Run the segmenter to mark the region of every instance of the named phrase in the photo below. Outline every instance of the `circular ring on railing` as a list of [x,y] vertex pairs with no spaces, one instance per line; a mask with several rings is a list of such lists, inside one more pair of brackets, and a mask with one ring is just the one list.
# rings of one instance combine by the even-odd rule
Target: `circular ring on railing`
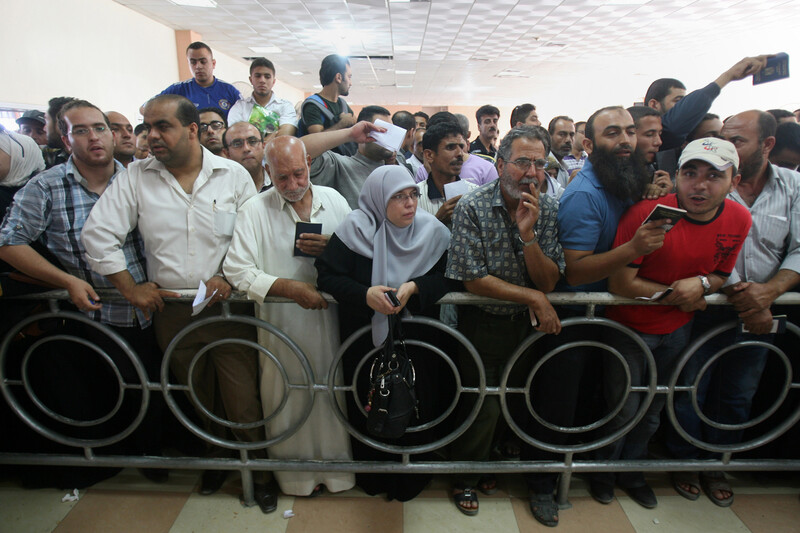
[[[92,427],[103,423],[111,419],[119,410],[124,400],[125,386],[124,380],[114,361],[98,346],[81,338],[68,335],[55,335],[40,339],[30,346],[24,355],[21,366],[23,387],[33,402],[44,414],[53,419],[66,424],[78,427]],[[67,341],[85,346],[99,355],[111,368],[116,376],[119,389],[116,402],[112,410],[102,417],[91,420],[77,420],[57,413],[44,404],[35,393],[29,379],[28,366],[33,353],[42,345],[56,341]]]
[[[0,388],[6,400],[24,422],[35,431],[53,441],[69,446],[85,448],[92,448],[105,446],[121,441],[135,431],[145,416],[149,403],[148,377],[145,368],[134,351],[123,338],[107,326],[91,319],[82,314],[70,311],[53,311],[30,316],[18,323],[8,332],[0,346]],[[27,385],[27,366],[34,346],[39,347],[50,339],[55,340],[55,337],[87,346],[104,358],[113,368],[120,383],[120,397],[111,413],[93,421],[79,421],[54,413],[41,402]],[[22,380],[12,380],[7,377],[6,368],[6,360],[10,346],[14,338],[29,325],[38,321],[53,318],[60,320],[73,320],[98,330],[109,338],[120,348],[132,365],[139,380],[137,385],[127,384],[112,359],[99,347],[80,338],[67,335],[58,335],[37,341],[26,353],[22,362]],[[108,420],[118,412],[124,390],[131,389],[142,390],[141,398],[137,415],[126,428],[115,434],[104,438],[86,439],[67,436],[48,427],[35,418],[20,404],[12,390],[13,386],[22,386],[35,405],[41,409],[48,416],[68,425],[79,427],[94,426]]]
[[[161,387],[167,404],[172,412],[185,427],[200,438],[222,447],[241,450],[253,450],[266,448],[286,440],[296,433],[310,416],[315,394],[314,387],[315,380],[313,370],[304,353],[294,341],[280,329],[269,323],[253,317],[241,315],[231,315],[224,306],[223,314],[198,320],[183,328],[172,340],[165,351],[161,369]],[[221,438],[199,427],[182,412],[172,394],[175,390],[189,393],[195,406],[212,421],[232,429],[251,429],[265,425],[285,407],[287,402],[285,397],[275,411],[261,420],[247,423],[240,423],[222,419],[210,412],[198,399],[191,380],[185,385],[176,385],[169,382],[169,364],[176,348],[184,338],[199,329],[220,322],[230,322],[252,326],[257,329],[263,329],[286,345],[301,365],[305,381],[304,385],[289,383],[287,373],[277,358],[268,350],[259,344],[251,341],[236,338],[220,339],[203,348],[194,355],[190,366],[191,372],[199,358],[211,348],[230,343],[246,345],[270,358],[278,368],[284,380],[284,396],[288,395],[288,389],[306,390],[305,408],[295,422],[280,434],[266,440],[248,442]]]
[[[328,374],[328,391],[330,395],[332,410],[348,432],[359,441],[377,450],[397,454],[420,454],[438,449],[452,442],[465,432],[476,418],[482,405],[486,392],[485,372],[479,355],[474,347],[463,334],[437,320],[421,316],[402,319],[403,324],[417,324],[437,329],[453,337],[466,348],[478,370],[478,387],[474,388],[463,387],[454,362],[440,350],[425,342],[413,341],[414,345],[430,349],[438,355],[443,356],[454,373],[456,381],[456,396],[446,412],[430,422],[413,428],[416,432],[433,427],[448,416],[455,408],[462,393],[473,393],[477,395],[476,402],[466,419],[452,432],[430,443],[410,446],[387,444],[366,435],[355,428],[348,419],[336,397],[336,392],[348,392],[353,393],[361,414],[366,416],[366,412],[361,407],[356,385],[359,372],[372,354],[376,353],[379,348],[375,348],[360,360],[353,377],[353,383],[345,386],[336,385],[338,375],[342,370],[342,358],[349,348],[365,334],[371,334],[371,325],[367,325],[354,332],[343,342],[333,361]],[[412,341],[406,338],[405,343],[411,345]]]
[[[525,391],[518,391],[508,387],[508,380],[515,364],[546,333],[538,332],[532,334],[525,339],[510,358],[504,370],[500,385],[500,401],[503,414],[510,428],[526,443],[542,450],[557,453],[581,453],[601,448],[617,440],[630,431],[645,415],[656,393],[657,379],[656,365],[652,353],[646,344],[635,331],[617,322],[603,318],[572,317],[561,321],[562,331],[570,326],[589,325],[609,327],[623,333],[632,339],[643,352],[647,368],[647,392],[645,397],[640,403],[635,415],[621,427],[599,439],[586,443],[566,445],[557,445],[543,442],[528,435],[513,418],[508,406],[506,393],[524,393],[526,402],[536,420],[549,428],[562,433],[578,433],[601,427],[611,421],[627,402],[631,392],[640,392],[632,390],[630,368],[623,355],[611,346],[591,341],[580,341],[568,344],[550,351],[535,365],[526,381]],[[626,385],[624,393],[615,407],[609,413],[599,420],[586,426],[557,426],[542,419],[532,408],[530,401],[530,385],[536,372],[544,361],[571,347],[594,346],[610,352],[620,361],[626,374]]]
[[[800,407],[796,409],[792,415],[777,426],[748,441],[732,444],[717,444],[706,442],[689,434],[679,423],[675,409],[675,392],[691,392],[694,414],[711,427],[724,430],[734,431],[754,427],[773,415],[781,406],[792,388],[800,388],[800,384],[794,384],[791,363],[785,353],[772,344],[759,341],[746,341],[726,347],[711,356],[701,369],[691,385],[679,391],[675,390],[681,374],[687,363],[704,344],[721,334],[736,329],[740,324],[736,321],[729,321],[708,331],[689,345],[677,363],[669,381],[669,388],[666,405],[669,420],[676,432],[685,440],[699,449],[715,453],[733,453],[751,450],[774,440],[784,433],[800,420]],[[776,353],[786,368],[786,376],[783,389],[774,403],[763,413],[755,418],[740,424],[723,424],[710,419],[702,411],[697,400],[697,390],[702,377],[719,358],[742,346],[761,346]],[[785,329],[800,339],[800,327],[788,322]]]

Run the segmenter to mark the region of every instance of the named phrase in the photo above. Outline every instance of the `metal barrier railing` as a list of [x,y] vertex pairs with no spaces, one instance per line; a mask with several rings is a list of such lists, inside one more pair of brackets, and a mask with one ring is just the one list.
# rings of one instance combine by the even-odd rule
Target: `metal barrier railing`
[[[510,371],[545,334],[532,333],[510,357],[498,386],[488,386],[479,354],[463,334],[438,321],[422,317],[403,319],[409,323],[431,328],[454,339],[469,354],[479,373],[477,386],[462,385],[456,362],[436,345],[408,338],[407,344],[422,348],[442,358],[455,377],[456,397],[436,419],[407,430],[412,433],[431,429],[452,415],[462,395],[474,395],[476,400],[469,414],[453,431],[431,442],[407,446],[381,442],[357,430],[336,398],[343,394],[359,394],[356,383],[337,385],[345,352],[371,328],[366,325],[343,342],[328,371],[327,382],[318,382],[308,359],[295,342],[275,326],[250,316],[231,315],[229,302],[247,302],[243,293],[234,293],[217,316],[194,321],[174,338],[163,357],[160,382],[149,382],[147,372],[130,346],[115,331],[78,313],[59,309],[58,301],[68,299],[67,291],[54,291],[15,298],[47,301],[51,310],[25,318],[11,328],[0,346],[0,389],[11,408],[32,430],[53,441],[83,450],[83,456],[64,454],[0,453],[0,463],[12,464],[237,470],[241,471],[245,504],[254,505],[252,475],[253,470],[436,473],[481,473],[562,472],[557,502],[568,507],[567,496],[571,473],[609,471],[770,470],[800,470],[800,460],[732,459],[732,454],[757,448],[780,437],[800,419],[800,401],[784,421],[750,441],[724,445],[704,442],[690,435],[678,422],[674,408],[675,393],[691,393],[694,410],[707,425],[722,430],[745,430],[770,419],[787,400],[791,391],[799,389],[789,356],[774,345],[752,341],[744,345],[764,345],[778,357],[786,374],[783,386],[772,406],[755,418],[742,424],[724,424],[707,418],[698,405],[697,388],[704,373],[718,359],[738,346],[730,345],[709,359],[691,385],[677,385],[682,369],[699,348],[714,336],[737,325],[725,324],[705,333],[685,349],[667,385],[658,385],[654,358],[647,346],[634,331],[614,321],[594,316],[596,305],[653,305],[604,293],[556,293],[548,295],[552,304],[586,306],[586,316],[563,319],[562,328],[590,325],[614,330],[618,334],[630,337],[641,349],[648,366],[646,386],[632,386],[629,368],[624,356],[612,346],[591,339],[565,343],[538,357],[523,386],[509,386]],[[530,394],[534,376],[548,360],[572,348],[583,346],[609,351],[622,365],[628,378],[622,399],[601,418],[583,426],[562,427],[546,420],[536,413]],[[283,380],[283,396],[274,412],[255,422],[241,423],[219,418],[200,402],[190,379],[198,360],[214,347],[229,343],[244,345],[263,354],[275,365]],[[29,381],[28,368],[33,352],[52,341],[72,341],[97,353],[112,369],[119,385],[119,396],[109,412],[93,420],[80,420],[61,415],[38,398]],[[373,448],[401,456],[399,462],[260,459],[252,457],[251,451],[270,447],[291,437],[307,420],[315,401],[329,401],[333,411],[350,435]],[[411,461],[412,456],[442,449],[465,432],[473,422],[486,396],[498,396],[504,418],[513,432],[529,446],[563,455],[563,460],[541,461]],[[195,435],[210,443],[239,452],[239,458],[167,457],[121,455],[96,455],[95,448],[119,442],[133,433],[145,417],[152,393],[162,393],[173,415]],[[691,460],[595,461],[574,458],[576,454],[597,450],[624,436],[641,420],[654,397],[659,394],[667,395],[667,417],[680,436],[700,449],[721,454],[720,460]],[[269,332],[277,341],[286,345],[302,367],[303,380],[293,383],[280,360],[270,348],[248,340],[233,338],[219,339],[196,353],[190,367],[188,385],[170,382],[170,360],[178,343],[196,330],[220,321],[240,323]],[[73,320],[104,333],[117,345],[135,370],[137,381],[128,383],[107,353],[94,343],[68,334],[44,337],[31,345],[21,359],[20,379],[10,378],[7,366],[10,346],[17,334],[38,321],[51,318]],[[219,438],[196,424],[181,408],[174,394],[188,394],[196,408],[216,424],[233,429],[264,427],[287,405],[290,391],[301,391],[305,396],[305,409],[283,433],[258,443]],[[595,432],[610,422],[632,393],[645,395],[634,417],[621,427],[592,441],[573,444],[552,444],[528,435],[509,410],[509,398],[522,395],[529,415],[551,431],[571,434]],[[100,438],[78,438],[55,430],[28,410],[32,403],[46,418],[66,426],[80,428],[97,426],[116,415],[128,390],[142,391],[134,421],[116,434]],[[465,293],[450,293],[438,303],[465,305],[497,301]],[[786,306],[800,304],[800,293],[787,293],[774,302]],[[709,305],[726,305],[724,295],[707,296]],[[362,356],[355,374],[375,356],[375,349]],[[104,301],[122,298],[111,290],[99,294]],[[178,291],[183,295],[177,300],[192,300],[196,291]],[[800,328],[788,323],[787,332],[800,338]],[[268,298],[267,302],[294,304],[288,299]],[[26,394],[28,402],[19,401]]]

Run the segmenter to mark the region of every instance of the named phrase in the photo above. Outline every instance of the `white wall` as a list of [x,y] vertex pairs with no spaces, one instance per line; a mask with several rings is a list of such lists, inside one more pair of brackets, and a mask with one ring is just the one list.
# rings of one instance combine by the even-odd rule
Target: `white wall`
[[[0,7],[0,106],[46,109],[47,101],[54,96],[73,96],[88,100],[104,110],[115,110],[126,115],[133,124],[140,122],[138,108],[143,102],[179,79],[174,30],[116,3],[106,0],[2,0]],[[215,51],[218,77],[229,82],[248,81],[248,66],[244,60]],[[280,82],[275,86],[276,94],[293,102],[303,97],[303,92]]]

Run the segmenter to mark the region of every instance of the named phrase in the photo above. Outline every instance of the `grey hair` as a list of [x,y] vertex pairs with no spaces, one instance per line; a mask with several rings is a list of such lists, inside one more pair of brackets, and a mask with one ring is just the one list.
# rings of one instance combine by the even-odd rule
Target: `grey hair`
[[459,125],[462,129],[464,133],[465,139],[470,129],[468,116],[458,113],[454,114],[454,115]]
[[540,126],[522,125],[511,129],[502,140],[497,151],[497,162],[501,159],[505,162],[510,161],[511,147],[514,141],[521,138],[540,141],[544,145],[545,153],[549,156],[551,144],[550,136],[546,129]]

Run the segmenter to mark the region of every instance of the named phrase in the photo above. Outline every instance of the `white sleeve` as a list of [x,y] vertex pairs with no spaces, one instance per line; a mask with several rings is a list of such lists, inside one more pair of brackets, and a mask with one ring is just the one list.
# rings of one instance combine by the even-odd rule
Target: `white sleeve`
[[128,234],[138,225],[138,203],[135,184],[128,171],[122,171],[105,191],[92,209],[82,231],[81,237],[86,251],[86,258],[91,268],[99,274],[106,276],[127,270],[127,262],[122,248]]
[[239,212],[231,243],[223,263],[223,271],[226,279],[237,289],[246,292],[249,298],[262,304],[273,283],[279,278],[265,273],[256,266],[258,255],[258,246],[259,240],[256,235],[254,220],[249,214],[249,208]]
[[244,112],[245,108],[245,103],[243,99],[240,99],[232,106],[228,114],[227,121],[229,126],[238,122],[249,122],[249,116],[245,116]]
[[297,125],[298,120],[295,108],[290,102],[286,101],[285,100],[280,113],[279,124],[281,126],[288,124],[293,125],[293,126]]

